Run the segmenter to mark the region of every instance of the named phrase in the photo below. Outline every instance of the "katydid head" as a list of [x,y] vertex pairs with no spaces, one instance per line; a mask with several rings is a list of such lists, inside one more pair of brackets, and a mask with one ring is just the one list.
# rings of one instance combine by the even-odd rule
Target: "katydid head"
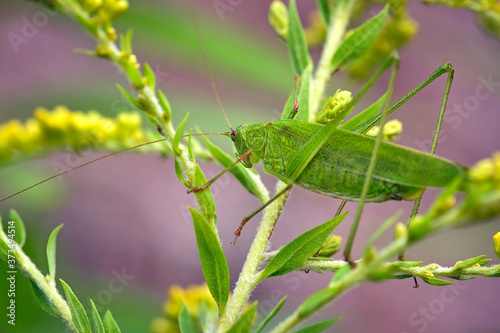
[[[236,150],[236,154],[235,154],[238,159],[244,154],[248,152],[250,150],[246,143],[245,137],[242,133],[243,129],[246,125],[241,125],[237,127],[237,129],[232,131],[231,134],[231,138],[234,143]],[[244,166],[248,168],[252,168],[252,163],[251,163],[249,158],[247,157],[241,161]]]

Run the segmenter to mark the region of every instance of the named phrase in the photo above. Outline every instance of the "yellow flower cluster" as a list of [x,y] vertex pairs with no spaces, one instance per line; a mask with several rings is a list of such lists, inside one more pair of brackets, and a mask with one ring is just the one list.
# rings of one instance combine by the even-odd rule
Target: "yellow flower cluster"
[[184,303],[188,310],[193,317],[198,317],[200,313],[201,304],[204,303],[208,313],[214,314],[216,319],[217,311],[217,305],[211,295],[207,285],[203,284],[204,285],[192,285],[185,289],[177,285],[170,287],[168,291],[168,298],[164,305],[164,311],[165,317],[153,319],[151,327],[153,333],[176,333],[180,332],[178,321],[178,317]]
[[388,0],[378,1],[371,0],[368,2],[381,2],[390,4],[391,15],[388,23],[371,48],[361,59],[350,68],[350,74],[354,76],[362,78],[366,77],[371,73],[372,69],[377,67],[389,54],[393,49],[399,49],[411,41],[418,31],[418,23],[410,17],[408,13],[406,0],[396,1],[386,1]]
[[[93,18],[94,22],[100,24],[105,24],[109,23],[116,18],[122,14],[127,10],[129,5],[127,0],[84,0],[83,5],[84,9],[90,14],[96,14]],[[116,33],[115,36],[116,39]]]
[[67,147],[68,145],[77,151],[84,146],[92,145],[98,148],[115,149],[123,148],[141,143],[146,139],[141,127],[141,116],[136,113],[119,113],[115,119],[104,117],[95,111],[85,112],[73,112],[62,106],[58,106],[52,111],[42,108],[35,109],[33,118],[28,119],[24,124],[17,120],[12,120],[0,126],[0,163],[8,161],[16,155],[43,153],[59,147]]
[[477,162],[475,166],[471,168],[469,174],[472,181],[477,183],[485,181],[493,181],[500,189],[500,152],[495,152],[491,158],[486,158]]
[[500,2],[496,0],[459,0],[461,1],[453,0],[423,0],[422,2],[429,4],[435,4],[444,5],[453,8],[462,9],[466,9],[477,13],[477,17],[480,22],[491,32],[497,36],[495,37],[500,37]]

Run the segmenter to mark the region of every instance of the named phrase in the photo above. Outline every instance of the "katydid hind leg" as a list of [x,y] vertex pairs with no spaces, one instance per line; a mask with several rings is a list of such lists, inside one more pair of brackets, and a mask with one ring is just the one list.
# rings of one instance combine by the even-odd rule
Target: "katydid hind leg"
[[[396,102],[390,107],[388,111],[388,115],[392,114],[395,111],[405,103],[428,85],[447,72],[448,76],[445,91],[443,98],[444,105],[446,105],[446,101],[449,93],[449,89],[450,89],[454,71],[450,63],[446,62],[437,69],[416,87]],[[358,126],[353,131],[357,133],[365,133],[379,123],[381,119],[381,115],[378,115],[373,118]],[[444,110],[440,110],[440,115],[438,121],[439,125],[442,122],[444,114]],[[434,135],[436,136],[436,131]]]
[[[435,73],[440,70],[444,72],[433,78],[430,82],[434,81],[437,77],[444,73],[448,73],[446,82],[445,89],[441,103],[440,110],[438,118],[434,132],[433,139],[429,153],[434,155],[438,143],[439,135],[443,120],[444,120],[444,115],[454,75],[454,70],[450,63],[447,62],[440,67]],[[423,193],[415,200],[408,224],[416,217],[421,201]],[[398,260],[404,260],[404,254],[405,252],[404,249],[399,253]]]

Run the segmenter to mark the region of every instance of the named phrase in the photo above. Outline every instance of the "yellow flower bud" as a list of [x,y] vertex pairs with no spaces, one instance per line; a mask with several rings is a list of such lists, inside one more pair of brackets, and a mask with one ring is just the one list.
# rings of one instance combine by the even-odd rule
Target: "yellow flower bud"
[[90,13],[94,12],[96,10],[103,5],[103,0],[85,0],[83,3],[83,5],[86,11]]
[[109,49],[104,46],[100,44],[99,43],[96,47],[95,51],[97,55],[97,56],[101,57],[106,58],[109,56]]
[[425,277],[434,277],[434,274],[431,272],[427,270],[423,270],[425,271],[422,271],[421,275]]
[[402,132],[403,130],[403,124],[398,120],[396,119],[388,121],[384,126],[383,131],[383,139],[389,141],[395,141]]
[[117,39],[117,33],[115,28],[113,27],[108,27],[106,30],[106,35],[107,35],[109,39],[113,41]]
[[395,226],[395,230],[394,239],[397,240],[407,236],[408,231],[406,226],[404,223],[400,222],[398,222]]
[[270,24],[274,29],[277,34],[282,38],[287,39],[289,22],[288,15],[288,10],[285,4],[280,1],[276,0],[271,3],[269,10],[268,19]]
[[437,213],[440,215],[444,214],[445,213],[451,209],[456,203],[456,199],[454,195],[449,195],[451,196],[447,196],[444,200],[443,199],[440,203],[436,208]]
[[425,270],[430,271],[435,270],[441,268],[441,266],[439,264],[433,263],[431,264],[430,264],[424,267]]
[[341,247],[342,239],[340,236],[334,235],[330,235],[325,241],[318,253],[319,258],[320,257],[329,257],[333,255],[339,251]]
[[492,179],[496,172],[495,173],[496,166],[492,159],[488,158],[485,158],[476,163],[470,170],[470,177],[472,181],[476,182],[480,182],[486,180]]
[[495,252],[498,258],[500,259],[500,232],[498,232],[493,236]]
[[[399,120],[395,119],[387,122],[384,126],[382,139],[388,141],[395,141],[399,138],[399,134],[401,134],[403,129],[403,125],[402,124]],[[380,130],[380,126],[375,126],[369,130],[366,134],[367,136],[376,137],[377,137],[378,134]]]

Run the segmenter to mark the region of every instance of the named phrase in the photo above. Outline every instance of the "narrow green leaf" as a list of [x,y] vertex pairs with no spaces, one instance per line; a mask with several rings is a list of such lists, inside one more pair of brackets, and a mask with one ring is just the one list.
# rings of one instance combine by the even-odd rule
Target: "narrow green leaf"
[[417,267],[424,262],[422,261],[397,261],[390,264],[389,269],[395,267],[408,268]]
[[339,269],[334,275],[332,279],[332,283],[339,281],[345,276],[349,273],[350,273],[351,269],[350,265],[346,263],[346,264]]
[[208,310],[206,304],[204,300],[202,298],[200,305],[200,309],[198,317],[198,322],[202,332],[208,331],[207,330]]
[[125,98],[135,107],[139,109],[141,109],[143,108],[141,104],[122,87],[121,85],[117,84],[117,87]]
[[387,4],[382,11],[367,21],[347,36],[334,55],[332,61],[332,71],[340,67],[344,69],[355,63],[358,60],[367,53],[381,32],[387,19],[389,6]]
[[455,277],[451,276],[448,278],[451,278],[457,280],[470,280],[478,277],[476,276],[459,276]]
[[[255,182],[252,173],[251,169],[246,168],[240,163],[239,163],[230,170],[230,171],[237,179],[243,186],[248,191],[256,196],[262,201],[260,193],[259,188]],[[225,167],[228,167],[234,163],[234,158],[232,158],[221,149],[210,141],[206,136],[201,136],[202,139],[205,145],[217,161]]]
[[132,53],[132,39],[133,31],[132,29],[128,29],[125,35],[121,34],[120,35],[119,41],[120,45],[120,49],[123,53],[130,54]]
[[55,281],[56,265],[56,243],[57,235],[60,229],[62,228],[63,224],[61,224],[55,228],[51,233],[48,240],[46,248],[46,252],[49,272],[50,277]]
[[92,310],[92,315],[94,326],[95,333],[105,333],[103,323],[97,310],[93,301],[91,300],[90,299]]
[[154,117],[150,114],[149,113],[145,113],[146,117],[151,124],[156,128],[158,128],[159,125],[158,122],[157,122],[155,117]]
[[300,80],[300,84],[297,98],[299,106],[297,114],[294,119],[299,119],[305,121],[309,121],[310,105],[309,106],[310,92],[311,81],[312,69],[312,65],[311,63],[303,70]]
[[322,332],[329,327],[339,321],[342,317],[337,317],[332,319],[320,322],[317,323],[303,328],[295,332],[296,333],[318,333]]
[[340,289],[336,288],[329,287],[318,291],[314,293],[310,296],[301,304],[297,310],[299,318],[303,318],[309,315],[314,312],[322,306],[330,301],[334,296],[338,294],[339,290]]
[[181,332],[182,333],[193,333],[198,332],[195,322],[193,318],[184,303],[183,302],[182,308],[178,316],[179,327]]
[[161,90],[158,90],[157,93],[159,102],[164,112],[163,118],[167,121],[169,121],[171,117],[171,107],[169,102],[167,98]]
[[188,151],[191,161],[196,162],[195,159],[195,157],[192,150],[192,134],[193,130],[191,129],[188,139]]
[[398,275],[393,275],[386,277],[389,279],[395,279],[399,280],[406,279],[412,277],[413,277],[413,275],[407,274],[396,274]]
[[78,53],[93,57],[99,57],[95,50],[90,50],[82,48],[77,48],[73,50],[77,53]]
[[[198,191],[195,195],[198,201],[204,203],[204,207],[205,211],[203,211],[204,214],[209,221],[214,220],[216,224],[215,206],[215,202],[210,188],[200,191]],[[195,186],[200,187],[206,184],[207,180],[198,164],[196,165],[195,172]]]
[[103,325],[106,333],[121,333],[120,329],[119,329],[118,325],[114,319],[110,311],[108,310],[105,314],[103,318]]
[[368,257],[370,251],[373,246],[374,242],[388,229],[394,224],[396,223],[401,215],[401,212],[397,212],[394,214],[388,219],[379,227],[376,230],[369,238],[365,245],[364,255],[365,259]]
[[281,117],[281,120],[289,119],[289,117],[294,107],[295,97],[295,87],[291,92],[284,106]]
[[387,92],[376,101],[368,107],[348,120],[344,123],[339,126],[344,129],[353,131],[357,133],[363,133],[362,128],[358,129],[358,127],[373,118],[377,116],[384,105],[387,96]]
[[268,264],[262,273],[262,277],[280,276],[288,273],[294,270],[300,266],[320,248],[330,233],[334,230],[347,214],[346,212],[306,232],[301,235],[282,248]]
[[180,163],[177,158],[175,158],[174,163],[175,172],[180,182],[186,186],[187,188],[187,184],[184,178],[181,167]]
[[60,280],[62,285],[66,296],[66,300],[70,309],[72,317],[72,320],[79,333],[91,333],[90,323],[84,308],[70,287],[61,279]]
[[202,215],[195,208],[188,207],[193,217],[193,221],[202,269],[204,276],[210,291],[219,308],[219,317],[223,314],[229,295],[230,282],[229,277],[229,268],[225,257],[216,234],[212,228]]
[[144,75],[146,78],[147,82],[147,86],[153,90],[155,89],[156,79],[153,71],[148,63],[145,63],[144,66]]
[[480,261],[479,260],[479,264],[480,266],[484,266],[488,264],[488,263],[492,261],[492,259],[484,259]]
[[233,325],[227,332],[228,333],[250,333],[252,325],[254,321],[257,312],[257,308],[258,302],[254,302]]
[[15,222],[15,241],[19,246],[21,249],[24,245],[26,240],[26,232],[25,228],[24,223],[18,213],[14,209],[10,209],[10,220]]
[[184,132],[184,128],[188,119],[189,115],[189,112],[188,112],[176,129],[176,130],[172,144],[173,149],[176,155],[180,155],[179,148],[179,144]]
[[331,1],[327,0],[317,0],[317,3],[318,11],[323,22],[325,26],[328,26],[330,22],[330,13],[331,9],[329,3]]
[[308,50],[307,43],[304,30],[302,26],[298,12],[296,6],[295,0],[290,0],[289,7],[289,32],[287,41],[288,43],[288,48],[293,70],[295,74],[300,76],[304,70],[308,65],[312,63],[311,59],[309,55]]
[[59,314],[57,308],[51,303],[50,298],[49,296],[45,294],[41,288],[32,280],[30,278],[30,281],[34,295],[34,297],[37,302],[41,308],[49,314],[55,316],[59,316]]
[[123,63],[123,69],[127,75],[132,84],[137,88],[141,88],[144,86],[141,73],[137,67],[130,63],[130,62],[127,61]]
[[270,320],[272,320],[274,317],[280,310],[284,304],[288,296],[284,296],[272,310],[262,321],[253,333],[261,333]]
[[453,282],[433,277],[427,277],[419,276],[423,281],[431,285],[436,286],[442,286],[449,285],[453,284]]
[[126,33],[125,40],[125,49],[127,53],[131,54],[132,52],[132,41],[133,31],[132,29],[128,29]]
[[469,268],[477,264],[479,264],[479,262],[485,258],[485,255],[481,255],[479,256],[462,261],[457,262],[450,272],[453,272]]

